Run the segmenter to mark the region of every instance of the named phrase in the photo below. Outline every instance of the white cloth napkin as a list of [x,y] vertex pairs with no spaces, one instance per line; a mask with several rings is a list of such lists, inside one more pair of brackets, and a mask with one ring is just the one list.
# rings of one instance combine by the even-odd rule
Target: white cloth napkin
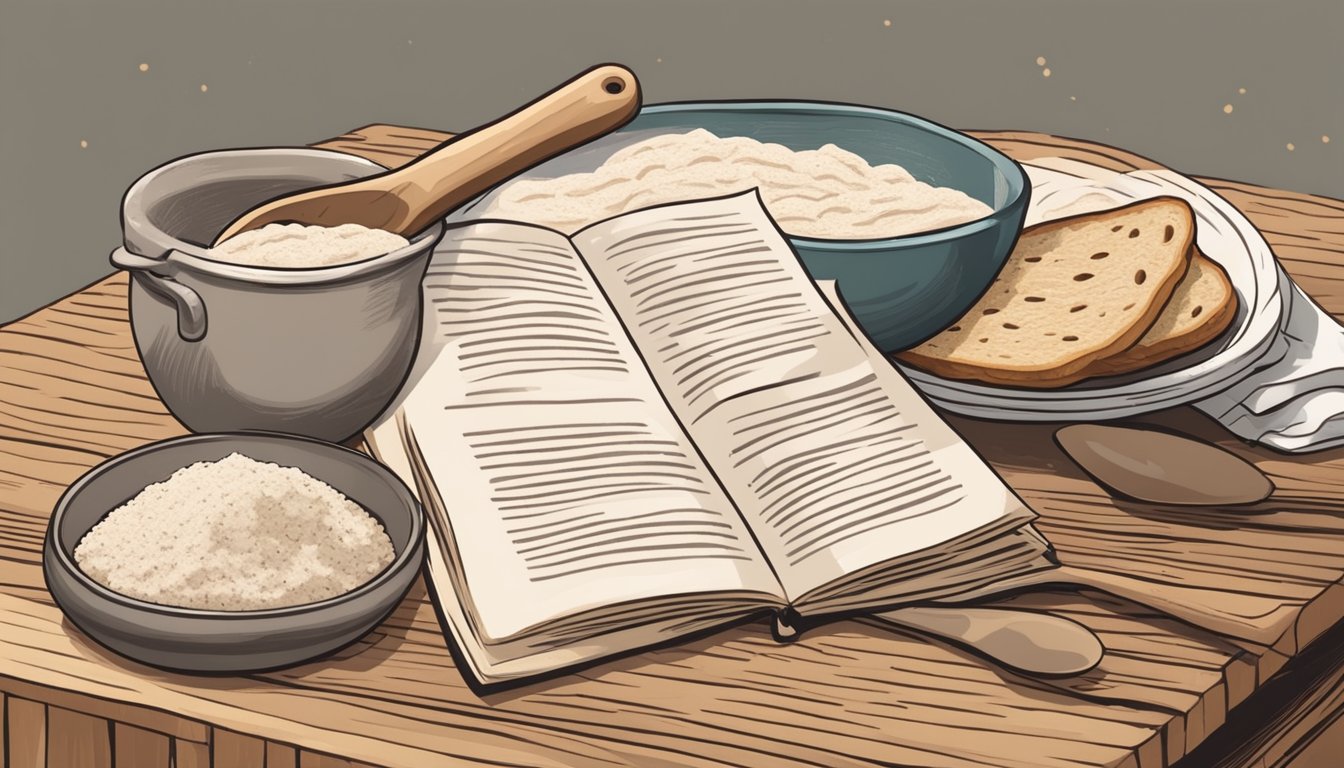
[[1287,285],[1285,320],[1275,343],[1246,377],[1216,395],[1194,403],[1195,407],[1211,416],[1239,437],[1290,453],[1314,451],[1344,445],[1344,329],[1280,270]]
[[[1344,328],[1316,304],[1275,261],[1282,308],[1277,334],[1253,360],[1237,360],[1246,370],[1213,395],[1194,400],[1192,405],[1215,419],[1239,437],[1288,453],[1308,452],[1344,445]],[[1226,266],[1236,280],[1236,264],[1226,263],[1246,252],[1245,235],[1226,225],[1226,217],[1236,210],[1210,190],[1172,171],[1136,171],[1122,174],[1051,157],[1028,171],[1033,177],[1033,201],[1027,224],[1157,194],[1178,194],[1191,201],[1200,217],[1198,237],[1201,250]],[[1223,209],[1223,220],[1214,217],[1215,209]]]

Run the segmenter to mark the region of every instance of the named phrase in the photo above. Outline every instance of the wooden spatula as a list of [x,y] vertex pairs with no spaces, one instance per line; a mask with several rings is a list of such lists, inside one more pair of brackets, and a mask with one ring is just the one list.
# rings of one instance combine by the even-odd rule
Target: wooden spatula
[[272,223],[289,222],[327,226],[354,223],[400,234],[409,238],[494,185],[552,157],[615,130],[633,118],[639,109],[641,101],[639,83],[632,71],[614,64],[590,69],[533,102],[495,122],[453,137],[422,157],[399,169],[354,181],[311,189],[277,198],[240,215],[216,238],[215,245],[237,234]]

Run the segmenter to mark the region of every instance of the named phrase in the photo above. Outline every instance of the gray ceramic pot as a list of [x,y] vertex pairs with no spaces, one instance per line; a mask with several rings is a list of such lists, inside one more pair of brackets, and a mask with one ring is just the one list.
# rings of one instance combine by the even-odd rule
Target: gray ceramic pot
[[421,281],[444,227],[437,223],[400,251],[363,261],[311,270],[234,265],[208,259],[206,246],[237,215],[260,202],[294,190],[362,177],[385,170],[374,163],[343,153],[306,149],[256,149],[205,153],[181,158],[147,173],[129,189],[122,203],[124,247],[112,252],[112,264],[131,273],[130,310],[135,342],[152,384],[172,414],[193,431],[271,430],[338,442],[357,434],[387,406],[411,369],[421,330]]

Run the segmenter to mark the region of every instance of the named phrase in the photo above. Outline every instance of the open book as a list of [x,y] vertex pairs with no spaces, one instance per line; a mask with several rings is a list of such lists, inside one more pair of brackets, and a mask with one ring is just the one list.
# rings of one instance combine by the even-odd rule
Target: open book
[[426,334],[421,359],[396,407],[366,435],[376,455],[416,488],[431,522],[429,580],[441,612],[478,680],[489,683],[551,671],[769,611],[807,618],[929,601],[963,601],[1007,589],[1052,565],[1048,545],[1031,525],[1034,515],[923,400],[853,322],[830,283],[813,283],[754,193],[655,207],[593,224],[570,237],[532,225],[488,220],[448,231],[425,277]]

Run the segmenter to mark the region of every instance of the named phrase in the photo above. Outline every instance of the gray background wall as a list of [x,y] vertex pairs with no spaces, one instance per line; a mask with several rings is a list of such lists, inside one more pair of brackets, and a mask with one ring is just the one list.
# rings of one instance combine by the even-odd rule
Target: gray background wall
[[1339,0],[963,0],[874,2],[729,0],[682,2],[491,0],[432,2],[425,0],[245,0],[198,2],[183,0],[0,0],[0,323],[20,316],[109,272],[106,255],[119,241],[118,206],[122,192],[143,171],[181,154],[223,147],[310,143],[374,121],[458,130],[495,118],[596,62],[620,61],[638,72],[648,101],[778,97],[840,100],[899,108],[960,128],[1032,129],[1115,144],[1185,171],[1344,198],[1344,3]]

